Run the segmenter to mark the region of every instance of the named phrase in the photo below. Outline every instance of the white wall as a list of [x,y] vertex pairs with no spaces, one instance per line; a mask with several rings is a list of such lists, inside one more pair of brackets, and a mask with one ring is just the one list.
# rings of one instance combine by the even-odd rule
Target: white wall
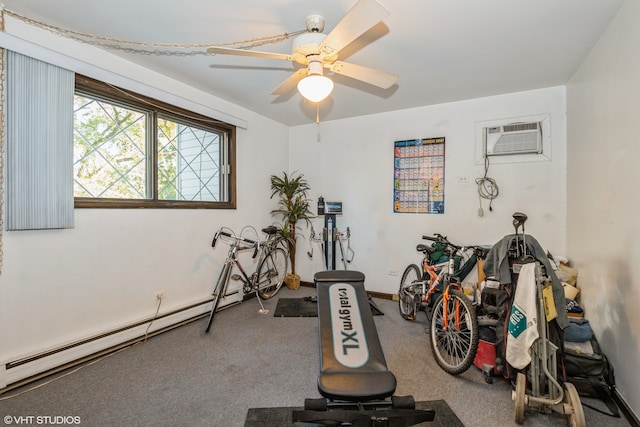
[[640,2],[632,0],[625,3],[608,29],[567,86],[568,117],[567,214],[567,249],[579,272],[578,283],[582,290],[582,302],[598,339],[614,365],[618,389],[636,414],[640,414],[640,374],[637,368],[640,357],[640,231],[640,184],[638,122],[640,115],[640,51],[637,44],[640,39]]
[[[423,234],[443,233],[459,244],[492,244],[513,231],[511,214],[516,211],[523,211],[530,217],[525,229],[554,254],[565,254],[565,164],[566,160],[565,113],[565,91],[562,86],[540,90],[431,106],[344,120],[298,126],[291,129],[291,169],[303,173],[309,180],[314,209],[318,197],[343,202],[344,213],[336,222],[341,231],[350,226],[355,257],[350,268],[366,273],[368,290],[390,293],[396,292],[402,272],[407,264],[420,260],[415,248]],[[445,215],[393,214],[393,177],[394,141],[442,136],[446,137],[445,172]],[[476,151],[477,123],[533,115],[549,115],[551,146],[550,161],[515,161],[503,159],[490,167],[488,175],[497,181],[499,193],[493,204],[493,212],[489,212],[487,201],[483,202],[485,213],[482,218],[477,215],[479,204],[475,179],[483,175],[483,166]],[[308,241],[303,240],[297,259],[297,269],[303,280],[312,281],[314,273],[322,268],[320,249],[316,245],[312,261],[307,257]],[[316,232],[322,231],[323,219],[315,219],[314,224]],[[458,177],[469,177],[469,183],[458,183]],[[392,269],[398,276],[388,275]],[[307,239],[309,231],[302,232]]]
[[[3,258],[0,286],[0,364],[151,317],[157,306],[153,296],[159,289],[167,294],[162,313],[207,298],[226,252],[210,249],[210,238],[220,224],[237,229],[246,224],[258,226],[272,222],[268,175],[285,170],[303,172],[311,184],[313,207],[318,196],[344,202],[344,215],[338,218],[338,229],[350,227],[355,258],[350,268],[365,272],[369,290],[395,293],[400,277],[388,275],[391,270],[401,274],[406,265],[419,259],[414,247],[422,234],[443,233],[458,243],[491,244],[512,231],[511,214],[518,210],[528,214],[527,232],[553,253],[567,256],[579,269],[583,304],[598,336],[615,366],[619,389],[637,413],[640,406],[640,376],[635,367],[640,358],[639,319],[640,294],[638,280],[640,254],[639,195],[637,119],[640,115],[640,54],[636,41],[640,39],[640,2],[627,1],[610,28],[566,89],[558,87],[289,128],[232,104],[98,50],[9,21],[6,29],[15,39],[0,34],[0,45],[18,44],[45,60],[215,117],[221,112],[250,125],[237,131],[237,210],[76,210],[76,227],[71,230],[3,232]],[[397,140],[446,136],[446,213],[442,215],[394,214],[392,209],[393,175],[393,142]],[[550,161],[530,161],[520,158],[494,162],[487,175],[496,179],[501,192],[490,213],[484,200],[485,216],[477,217],[479,203],[474,179],[483,175],[483,166],[478,161],[478,123],[536,115],[550,116]],[[296,266],[304,281],[312,281],[314,273],[322,269],[320,247],[314,246],[314,259],[307,258],[309,229],[304,229]],[[316,232],[324,227],[321,218],[314,221]],[[468,184],[457,181],[468,176]]]
[[[248,224],[260,227],[273,223],[269,211],[277,206],[270,196],[270,175],[288,169],[288,127],[123,60],[85,45],[77,46],[68,40],[25,28],[23,32],[17,28],[13,35],[0,40],[3,46],[10,44],[43,59],[96,78],[101,78],[182,106],[215,116],[222,112],[249,123],[247,129],[238,129],[236,146],[237,210],[133,209],[75,209],[75,228],[67,230],[3,232],[3,259],[0,279],[0,364],[112,330],[152,316],[156,309],[155,292],[164,291],[165,297],[160,314],[204,300],[210,296],[216,278],[227,252],[222,247],[211,248],[211,239],[217,227],[224,225],[237,230]],[[0,386],[7,381],[0,368]],[[23,40],[37,41],[37,46]]]

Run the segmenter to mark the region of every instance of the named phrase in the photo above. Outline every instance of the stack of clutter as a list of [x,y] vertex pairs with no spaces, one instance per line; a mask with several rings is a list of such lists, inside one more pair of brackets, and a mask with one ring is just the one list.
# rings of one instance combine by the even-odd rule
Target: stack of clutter
[[567,260],[554,258],[553,260],[557,267],[555,270],[556,275],[562,284],[564,290],[566,302],[567,316],[575,318],[583,318],[584,316],[583,310],[578,301],[580,290],[577,285],[578,270],[569,266]]
[[600,399],[607,405],[608,412],[582,402],[583,405],[609,416],[620,417],[620,413],[612,396],[615,390],[615,382],[614,369],[603,352],[590,326],[589,321],[583,318],[570,318],[569,326],[564,331],[564,353],[562,359],[564,367],[565,381],[573,384],[580,396]]

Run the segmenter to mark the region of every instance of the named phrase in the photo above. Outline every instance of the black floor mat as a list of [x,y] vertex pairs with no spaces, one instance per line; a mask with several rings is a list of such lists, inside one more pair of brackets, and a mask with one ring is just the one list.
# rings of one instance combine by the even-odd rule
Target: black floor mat
[[[245,427],[284,427],[309,426],[309,424],[297,423],[292,423],[292,411],[297,410],[302,410],[302,407],[282,407],[280,408],[250,408],[247,413]],[[465,427],[462,423],[444,400],[433,400],[435,401],[416,402],[416,409],[431,409],[435,411],[435,417],[433,421],[419,424],[416,426],[423,427]]]
[[317,317],[317,303],[307,298],[279,298],[274,314],[274,317]]

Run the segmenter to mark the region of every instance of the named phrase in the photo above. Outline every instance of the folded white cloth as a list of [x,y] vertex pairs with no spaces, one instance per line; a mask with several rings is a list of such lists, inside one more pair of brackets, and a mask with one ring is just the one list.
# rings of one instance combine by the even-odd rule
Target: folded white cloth
[[530,349],[531,346],[539,336],[538,327],[536,296],[535,263],[529,263],[523,265],[520,271],[513,304],[511,309],[508,326],[508,333],[506,343],[506,358],[509,364],[517,369],[521,369],[527,366],[531,362]]

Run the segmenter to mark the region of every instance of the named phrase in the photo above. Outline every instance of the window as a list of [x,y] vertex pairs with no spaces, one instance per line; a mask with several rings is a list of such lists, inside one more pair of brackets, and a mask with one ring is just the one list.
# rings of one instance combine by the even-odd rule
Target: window
[[76,207],[231,208],[235,208],[235,177],[232,173],[235,147],[235,127],[110,85],[77,75],[74,102],[74,193]]

